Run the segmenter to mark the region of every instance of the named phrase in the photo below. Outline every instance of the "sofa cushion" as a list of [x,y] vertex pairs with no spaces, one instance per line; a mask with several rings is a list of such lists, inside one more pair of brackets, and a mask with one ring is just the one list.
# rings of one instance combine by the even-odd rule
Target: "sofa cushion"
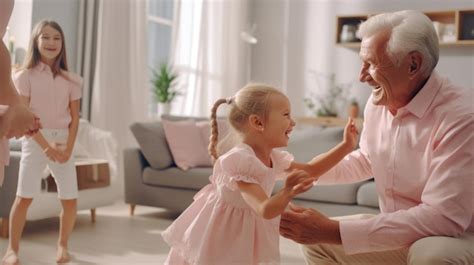
[[295,130],[290,137],[290,140],[288,145],[287,150],[295,156],[295,161],[300,162],[307,162],[316,156],[327,151],[338,144],[342,140],[343,134],[343,127],[330,127],[326,128],[318,127],[304,127],[304,128]]
[[209,177],[212,173],[212,167],[199,167],[184,171],[176,167],[172,167],[162,170],[158,170],[148,167],[143,171],[143,183],[149,185],[158,186],[162,186],[176,188],[180,188],[198,190],[210,183]]
[[130,128],[138,143],[140,147],[141,151],[148,162],[153,168],[160,169],[167,168],[173,164],[173,160],[168,146],[163,128],[160,122],[136,122],[131,125]]
[[[306,192],[300,194],[295,197],[297,199],[310,200],[315,201],[336,203],[347,204],[357,204],[357,194],[359,187],[363,185],[366,182],[357,182],[355,183],[342,184],[332,185],[316,185],[312,188]],[[282,188],[284,184],[284,181],[278,181],[275,187],[274,192],[275,192]]]
[[211,158],[208,153],[206,144],[201,134],[201,131],[194,120],[171,121],[167,120],[162,120],[162,124],[165,132],[167,142],[172,154],[175,164],[180,168],[184,170],[199,166],[205,166],[209,167],[212,166]]
[[370,181],[368,182],[363,184],[359,189],[357,193],[357,203],[360,205],[368,206],[372,207],[379,208],[378,194],[377,193],[376,186],[374,181]]

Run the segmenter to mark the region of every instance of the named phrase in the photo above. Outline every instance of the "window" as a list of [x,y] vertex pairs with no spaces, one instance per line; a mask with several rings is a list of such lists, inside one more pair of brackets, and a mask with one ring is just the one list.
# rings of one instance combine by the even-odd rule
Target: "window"
[[[170,57],[172,36],[173,22],[173,15],[174,5],[173,0],[148,0],[147,12],[148,14],[148,67],[158,70],[161,64],[168,64]],[[151,82],[150,84],[150,95],[149,114],[152,118],[157,115],[157,106],[152,89]],[[151,69],[150,70],[149,78],[151,81]]]

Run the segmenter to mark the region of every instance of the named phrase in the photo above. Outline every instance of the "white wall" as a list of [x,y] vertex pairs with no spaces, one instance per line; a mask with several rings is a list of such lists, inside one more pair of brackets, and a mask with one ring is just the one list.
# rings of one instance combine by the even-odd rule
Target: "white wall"
[[13,11],[8,25],[9,31],[5,34],[4,39],[7,44],[8,42],[7,38],[12,37],[15,39],[16,55],[16,63],[21,62],[28,47],[32,22],[31,21],[32,16],[33,0],[22,0],[20,1],[16,0]]
[[[354,86],[350,93],[363,105],[370,94],[370,90],[364,85],[357,82],[360,62],[357,50],[335,46],[336,16],[341,15],[353,15],[394,11],[406,9],[413,9],[423,11],[428,11],[462,9],[474,9],[474,1],[462,0],[445,1],[441,0],[360,0],[356,1],[346,0],[255,0],[253,8],[253,20],[258,24],[259,43],[252,49],[252,80],[268,82],[284,88],[290,96],[294,113],[298,116],[305,114],[309,115],[302,101],[309,91],[315,91],[317,86],[315,77],[311,71],[328,74],[334,72],[339,83],[353,82]],[[440,47],[440,60],[436,69],[456,83],[466,87],[474,88],[474,47]],[[282,64],[285,51],[288,59],[286,67]],[[285,27],[288,27],[288,39],[284,43]],[[340,113],[345,116],[344,111]]]

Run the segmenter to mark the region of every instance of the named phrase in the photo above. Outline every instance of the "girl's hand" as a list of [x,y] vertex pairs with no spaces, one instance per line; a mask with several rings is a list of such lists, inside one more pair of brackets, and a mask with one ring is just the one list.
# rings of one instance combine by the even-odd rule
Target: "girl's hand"
[[291,172],[290,172],[286,180],[284,189],[288,192],[291,197],[293,197],[308,190],[313,187],[313,183],[316,179],[314,177],[310,177],[310,176],[306,171],[300,170],[295,170]]
[[70,158],[72,154],[72,153],[73,152],[68,149],[65,150],[60,152],[61,157],[59,162],[62,163],[63,163],[67,162]]
[[59,157],[58,158],[58,162],[60,163],[64,163],[68,161],[70,159],[72,152],[73,151],[68,148],[67,148],[65,144],[57,143],[55,143],[55,148],[58,152]]
[[343,141],[346,146],[352,151],[357,146],[359,133],[357,128],[355,125],[355,123],[352,118],[349,118],[344,130],[344,134]]
[[44,149],[43,150],[43,151],[50,161],[61,163],[60,161],[62,160],[61,157],[60,151],[51,146],[49,146]]

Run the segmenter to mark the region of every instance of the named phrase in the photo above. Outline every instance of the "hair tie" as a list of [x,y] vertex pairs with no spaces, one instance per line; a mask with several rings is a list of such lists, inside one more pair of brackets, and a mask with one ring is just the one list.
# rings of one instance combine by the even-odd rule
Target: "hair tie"
[[228,104],[232,104],[234,100],[234,97],[229,97],[227,98],[226,99],[226,103]]

